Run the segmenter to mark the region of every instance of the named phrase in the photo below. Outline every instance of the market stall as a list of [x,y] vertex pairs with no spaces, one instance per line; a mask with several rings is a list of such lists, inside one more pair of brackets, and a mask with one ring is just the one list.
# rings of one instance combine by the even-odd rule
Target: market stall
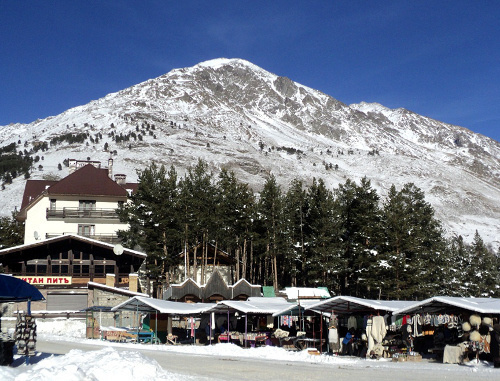
[[[209,303],[186,303],[169,301],[151,298],[136,296],[112,308],[112,311],[127,311],[136,312],[137,320],[136,339],[141,341],[141,335],[144,342],[155,341],[155,338],[150,338],[145,337],[145,333],[150,332],[154,332],[156,338],[158,338],[163,342],[168,342],[172,343],[177,341],[172,332],[171,318],[181,316],[189,320],[189,326],[193,343],[196,338],[196,332],[195,317],[201,315],[215,304]],[[149,328],[141,330],[144,326],[140,320],[142,315],[149,315],[147,322]],[[159,326],[162,321],[166,323],[161,327]]]
[[408,301],[393,301],[373,300],[347,296],[337,296],[311,305],[306,310],[313,310],[322,313],[330,313],[330,319],[328,329],[329,350],[334,353],[374,357],[389,356],[391,348],[399,344],[394,325],[389,320],[394,311],[412,304]]
[[[280,331],[274,332],[273,344],[278,346],[285,347],[289,346],[293,348],[301,349],[310,348],[315,348],[321,351],[325,342],[323,326],[324,319],[330,316],[329,312],[325,312],[307,309],[318,302],[318,300],[304,299],[303,300],[297,299],[296,302],[290,303],[290,305],[283,309],[274,313],[273,316],[277,318]],[[295,330],[290,330],[294,324],[298,328]],[[290,333],[295,334],[291,336]]]
[[[244,346],[264,344],[271,345],[270,336],[271,332],[274,327],[274,319],[273,314],[277,312],[296,305],[296,303],[291,303],[280,297],[251,297],[244,301],[225,300],[218,303],[206,312],[211,313],[211,330],[217,329],[226,330],[229,332],[221,332],[217,337],[217,341],[230,342],[238,342]],[[224,316],[228,326],[224,328],[216,322],[215,315]]]
[[477,298],[437,296],[404,307],[394,312],[402,320],[402,324],[408,328],[410,338],[416,351],[425,354],[431,353],[446,363],[460,363],[470,357],[492,359],[491,353],[499,350],[495,346],[495,327],[500,330],[500,326],[496,327],[500,316],[500,299],[488,298]]

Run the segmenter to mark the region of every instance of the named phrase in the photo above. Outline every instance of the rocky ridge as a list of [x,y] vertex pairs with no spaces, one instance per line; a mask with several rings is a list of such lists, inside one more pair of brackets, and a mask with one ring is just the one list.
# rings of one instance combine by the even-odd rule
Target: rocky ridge
[[[115,160],[114,170],[135,179],[135,169],[141,169],[153,160],[176,167],[180,174],[199,158],[206,160],[215,172],[223,167],[233,170],[241,181],[247,182],[257,192],[266,176],[273,172],[284,189],[296,176],[307,182],[322,177],[331,188],[350,178],[357,181],[366,175],[383,198],[392,183],[398,187],[412,181],[423,190],[450,234],[460,234],[469,240],[477,229],[485,241],[498,248],[500,232],[500,143],[461,127],[437,121],[404,109],[392,109],[373,103],[347,105],[321,92],[294,82],[287,77],[274,75],[246,61],[238,59],[218,59],[201,63],[193,67],[173,70],[166,74],[69,110],[61,114],[28,124],[16,124],[0,127],[0,146],[21,141],[18,150],[38,144],[69,133],[85,133],[89,136],[83,144],[62,142],[43,152],[43,170],[35,168],[31,178],[67,175],[66,169],[58,170],[57,165],[67,158],[100,160],[106,162],[110,156]],[[0,203],[4,216],[20,204],[25,179],[19,177],[3,191]],[[116,136],[129,136],[129,140],[117,142]]]

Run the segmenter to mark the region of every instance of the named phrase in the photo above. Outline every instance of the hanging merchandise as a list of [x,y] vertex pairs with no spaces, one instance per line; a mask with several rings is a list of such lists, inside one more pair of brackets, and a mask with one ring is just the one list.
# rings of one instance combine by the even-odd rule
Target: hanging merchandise
[[30,315],[18,314],[17,319],[15,334],[14,336],[18,350],[17,353],[24,356],[34,356],[36,348],[36,340],[37,336],[36,331],[36,323],[34,318]]
[[452,329],[457,327],[458,317],[452,314],[449,316],[448,328]]
[[352,328],[355,330],[357,329],[357,320],[355,316],[353,315],[349,317],[347,326],[348,330]]
[[481,318],[479,315],[474,314],[472,315],[471,315],[469,319],[471,326],[478,328],[481,324],[482,319]]
[[387,332],[387,329],[385,319],[381,316],[373,316],[372,321],[371,335],[376,343],[381,343]]
[[372,329],[372,325],[373,321],[371,315],[367,320],[366,333],[368,341],[368,346],[367,353],[368,357],[370,353],[373,348],[374,344],[374,342],[373,337],[371,333]]
[[417,315],[414,316],[412,320],[413,324],[413,336],[416,337],[420,337],[424,335],[423,332],[423,321],[424,319],[422,315],[417,314]]
[[432,322],[432,317],[428,312],[424,317],[424,325],[430,325]]

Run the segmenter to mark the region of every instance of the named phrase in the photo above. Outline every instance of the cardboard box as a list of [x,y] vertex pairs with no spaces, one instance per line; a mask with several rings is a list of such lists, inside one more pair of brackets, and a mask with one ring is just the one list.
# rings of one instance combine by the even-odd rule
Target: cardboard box
[[407,360],[409,361],[416,362],[421,362],[422,360],[422,356],[420,355],[414,355],[412,356],[407,356]]

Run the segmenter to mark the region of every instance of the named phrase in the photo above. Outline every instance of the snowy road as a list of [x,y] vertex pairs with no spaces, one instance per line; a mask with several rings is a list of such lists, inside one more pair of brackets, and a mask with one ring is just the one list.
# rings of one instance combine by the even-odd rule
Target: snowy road
[[[400,379],[405,380],[455,380],[500,379],[500,371],[482,372],[462,366],[427,363],[396,363],[359,360],[353,360],[352,364],[312,363],[281,360],[282,361],[251,358],[224,356],[213,356],[197,354],[183,353],[175,351],[159,351],[152,347],[141,345],[134,345],[133,350],[141,353],[146,357],[156,360],[162,368],[168,371],[184,375],[188,378],[202,379],[235,380],[324,380],[359,380],[363,381]],[[90,343],[43,340],[38,340],[37,351],[44,353],[44,357],[49,354],[66,354],[72,349],[78,349],[84,351],[99,350],[103,348],[102,342]],[[118,351],[131,351],[130,346],[112,345]]]

